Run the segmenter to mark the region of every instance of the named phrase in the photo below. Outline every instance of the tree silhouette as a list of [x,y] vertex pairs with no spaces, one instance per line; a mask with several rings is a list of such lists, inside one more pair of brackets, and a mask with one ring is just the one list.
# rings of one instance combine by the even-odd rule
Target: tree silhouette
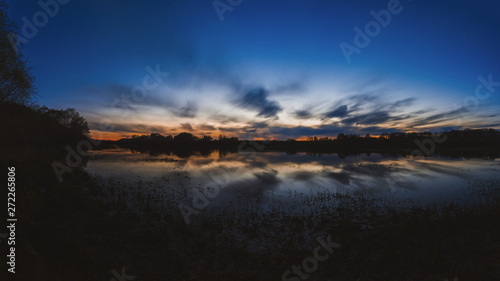
[[0,102],[16,103],[26,105],[31,105],[36,94],[33,77],[30,73],[30,69],[27,65],[27,60],[19,50],[23,46],[19,41],[18,43],[14,34],[17,28],[14,22],[8,16],[8,7],[4,0],[0,0]]
[[196,140],[197,142],[197,137],[189,133],[185,132],[179,134],[173,138],[174,142],[180,143],[183,144],[194,143]]
[[67,132],[73,137],[88,136],[89,134],[89,129],[87,121],[73,108],[68,108],[65,110],[59,110],[47,108],[46,106],[40,107],[38,108],[35,106],[37,112],[44,114],[55,120],[65,128]]

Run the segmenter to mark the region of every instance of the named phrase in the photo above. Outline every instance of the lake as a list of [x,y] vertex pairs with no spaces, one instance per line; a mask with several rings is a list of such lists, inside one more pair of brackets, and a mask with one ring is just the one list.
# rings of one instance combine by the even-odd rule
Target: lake
[[282,202],[293,201],[298,198],[328,193],[351,193],[364,194],[393,201],[412,200],[416,202],[426,203],[438,201],[456,201],[467,202],[467,190],[471,189],[471,183],[498,178],[500,174],[500,159],[468,159],[436,156],[423,158],[404,156],[385,155],[380,153],[364,153],[341,157],[337,153],[327,154],[271,152],[247,153],[232,153],[221,150],[179,156],[173,153],[159,154],[142,153],[125,149],[95,150],[86,166],[86,170],[104,184],[130,191],[136,197],[189,203],[201,191],[209,197],[211,203],[205,205],[213,207],[222,202],[267,202],[272,199]]

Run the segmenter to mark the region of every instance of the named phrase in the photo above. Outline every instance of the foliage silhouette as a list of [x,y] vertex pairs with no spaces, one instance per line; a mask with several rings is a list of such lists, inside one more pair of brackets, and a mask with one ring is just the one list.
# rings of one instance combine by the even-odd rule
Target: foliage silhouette
[[[377,152],[392,153],[398,155],[409,155],[416,149],[420,149],[419,145],[427,140],[427,150],[430,142],[434,142],[435,149],[428,156],[436,152],[443,155],[454,157],[481,157],[494,158],[500,156],[500,131],[492,129],[466,129],[435,133],[429,132],[411,133],[399,132],[385,133],[377,137],[341,133],[335,138],[321,137],[308,137],[306,141],[299,141],[292,139],[284,141],[279,140],[267,141],[258,141],[256,147],[262,147],[261,151],[283,151],[291,154],[299,152],[322,153],[337,153],[344,155],[365,152]],[[205,151],[209,149],[226,149],[235,152],[244,146],[248,146],[250,142],[233,137],[229,138],[222,135],[216,140],[206,136],[199,138],[189,133],[181,133],[176,136],[166,136],[156,133],[149,135],[135,136],[115,141],[119,147],[132,149],[140,151],[172,152],[181,151],[185,154],[190,151]]]
[[32,104],[33,100],[36,94],[34,83],[34,79],[30,72],[30,69],[27,65],[27,60],[20,51],[22,48],[22,43],[16,41],[15,34],[17,28],[13,21],[7,16],[8,12],[8,7],[4,0],[0,0],[0,102],[5,102],[22,104],[27,105]]

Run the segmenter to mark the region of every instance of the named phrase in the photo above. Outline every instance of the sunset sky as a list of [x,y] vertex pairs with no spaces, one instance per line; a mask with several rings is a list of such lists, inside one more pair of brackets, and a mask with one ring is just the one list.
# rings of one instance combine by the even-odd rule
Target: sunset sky
[[[174,135],[184,131],[196,134],[237,136],[244,139],[261,138],[300,138],[313,135],[335,137],[339,132],[377,135],[383,132],[437,130],[456,128],[500,128],[499,110],[500,106],[500,2],[494,1],[421,0],[387,1],[276,1],[244,0],[237,6],[238,0],[121,1],[74,0],[59,5],[58,9],[25,45],[23,52],[29,59],[40,95],[37,103],[56,108],[74,107],[87,119],[95,137],[115,139],[134,134],[148,134],[154,132]],[[19,24],[18,37],[26,37],[26,19],[33,24],[33,16],[43,9],[36,1],[7,1],[11,7],[11,17]],[[355,45],[356,27],[373,35],[363,46]],[[392,16],[383,26],[372,23],[375,14]],[[346,58],[341,47],[342,41],[358,49]],[[149,89],[140,97],[133,91],[145,86]],[[158,69],[170,75],[147,76]],[[364,30],[367,25],[380,30]],[[394,13],[384,11],[389,5]]]

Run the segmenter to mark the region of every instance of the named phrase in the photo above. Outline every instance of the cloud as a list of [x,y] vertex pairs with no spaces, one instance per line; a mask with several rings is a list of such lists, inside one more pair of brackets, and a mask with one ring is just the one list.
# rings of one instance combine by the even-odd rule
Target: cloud
[[351,125],[355,124],[360,125],[370,125],[381,124],[394,119],[387,111],[380,111],[378,112],[373,112],[366,114],[359,115],[354,117],[343,119],[342,122],[344,124]]
[[194,130],[190,123],[183,123],[182,125],[181,123],[181,128],[182,128],[188,131],[194,131]]
[[148,134],[153,133],[163,133],[167,131],[167,129],[163,127],[152,126],[146,125],[129,123],[123,124],[113,123],[108,126],[102,126],[100,122],[89,121],[89,128],[92,130],[100,131],[104,132],[119,133]]
[[258,111],[257,116],[269,118],[267,117],[275,117],[282,109],[280,105],[276,102],[268,99],[269,93],[268,91],[261,87],[257,88],[254,88],[245,93],[245,95],[239,100],[238,104],[240,107],[253,109]]
[[378,94],[370,93],[372,94],[358,94],[350,97],[345,101],[340,101],[343,103],[354,103],[350,106],[351,112],[353,112],[357,111],[364,106],[366,106],[369,104],[376,105],[382,103],[381,96]]
[[347,116],[348,112],[348,107],[347,105],[343,105],[329,112],[325,113],[324,117],[326,118],[343,117]]
[[310,111],[306,110],[298,110],[293,113],[296,118],[303,119],[308,119],[313,117]]
[[194,102],[187,102],[187,106],[179,109],[172,109],[172,112],[176,115],[180,117],[192,118],[196,117],[196,114],[198,110],[197,104]]
[[271,91],[274,93],[296,93],[303,92],[305,89],[304,85],[302,81],[294,81],[289,83],[280,85],[273,89],[275,90]]
[[463,107],[458,109],[448,111],[443,113],[436,114],[423,118],[421,118],[411,124],[411,126],[420,126],[429,125],[440,122],[444,121],[455,120],[459,117],[464,113],[468,112],[466,108]]
[[234,123],[242,121],[238,117],[225,115],[226,114],[215,113],[210,116],[209,119],[216,121],[220,123]]
[[218,127],[219,131],[223,132],[234,133],[238,133],[242,132],[242,128],[240,127]]
[[203,125],[199,125],[197,128],[198,130],[202,130],[213,131],[217,130],[214,126],[205,124],[201,124]]
[[398,109],[400,107],[405,107],[413,105],[414,103],[417,99],[413,97],[411,98],[407,98],[393,103],[393,104],[389,106],[394,109]]
[[368,133],[378,135],[385,133],[399,132],[402,131],[394,128],[387,128],[379,126],[370,126],[368,127],[364,127],[360,129],[359,128],[359,133]]

